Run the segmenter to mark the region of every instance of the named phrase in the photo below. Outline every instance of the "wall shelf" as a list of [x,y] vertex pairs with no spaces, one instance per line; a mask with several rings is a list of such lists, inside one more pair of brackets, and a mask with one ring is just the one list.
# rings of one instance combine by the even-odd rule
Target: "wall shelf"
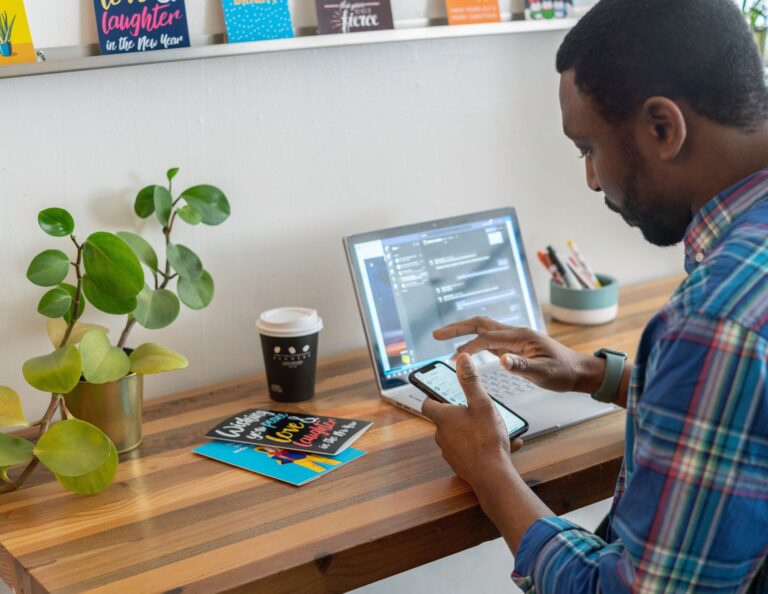
[[92,45],[52,48],[43,48],[39,51],[46,59],[35,63],[11,65],[0,68],[0,78],[7,78],[158,63],[321,48],[452,38],[545,32],[568,30],[578,21],[578,16],[568,18],[536,21],[515,20],[498,23],[459,26],[433,25],[423,20],[397,23],[398,29],[338,35],[299,34],[293,38],[232,44],[223,43],[223,36],[219,35],[192,39],[193,47],[115,55],[99,56],[97,44]]

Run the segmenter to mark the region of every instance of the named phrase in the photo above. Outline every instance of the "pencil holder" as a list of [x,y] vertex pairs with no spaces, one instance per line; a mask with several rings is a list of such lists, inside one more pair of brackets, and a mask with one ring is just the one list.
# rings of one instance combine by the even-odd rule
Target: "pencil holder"
[[560,286],[553,281],[550,284],[550,293],[551,313],[554,318],[560,321],[572,324],[585,325],[596,325],[606,323],[616,318],[618,307],[618,284],[615,278],[598,274],[597,277],[603,287],[596,289],[578,289]]

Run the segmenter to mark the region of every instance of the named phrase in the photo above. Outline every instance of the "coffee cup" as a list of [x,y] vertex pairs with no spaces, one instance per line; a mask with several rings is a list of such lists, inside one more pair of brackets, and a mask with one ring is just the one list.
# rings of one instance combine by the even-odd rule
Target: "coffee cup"
[[278,402],[300,402],[314,398],[317,355],[318,351],[318,333],[323,327],[323,322],[316,310],[302,307],[284,307],[267,310],[261,314],[256,324],[261,340],[270,397]]

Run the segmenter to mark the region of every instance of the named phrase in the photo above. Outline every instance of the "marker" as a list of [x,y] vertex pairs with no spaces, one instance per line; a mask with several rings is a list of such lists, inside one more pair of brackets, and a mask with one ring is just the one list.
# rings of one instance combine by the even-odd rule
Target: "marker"
[[572,256],[568,258],[568,267],[585,289],[592,289],[596,288],[586,276],[582,269],[578,266],[578,262]]
[[602,287],[602,285],[582,254],[578,247],[573,240],[568,240],[567,244],[570,249],[579,263],[581,268],[584,270],[594,285],[598,288]]
[[581,286],[577,279],[564,264],[558,255],[552,247],[548,245],[547,251],[552,262],[565,280],[567,286],[573,288],[581,288]]
[[550,273],[555,283],[561,286],[567,286],[562,276],[554,265],[549,257],[545,252],[539,251],[537,254],[539,259],[544,266]]

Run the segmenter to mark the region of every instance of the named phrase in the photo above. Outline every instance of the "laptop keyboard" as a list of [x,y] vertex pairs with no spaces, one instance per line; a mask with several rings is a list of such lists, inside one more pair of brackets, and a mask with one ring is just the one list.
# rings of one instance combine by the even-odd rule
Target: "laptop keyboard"
[[519,397],[524,394],[528,393],[538,389],[534,384],[523,378],[500,369],[485,371],[481,374],[482,381],[487,391],[495,397],[501,399]]

